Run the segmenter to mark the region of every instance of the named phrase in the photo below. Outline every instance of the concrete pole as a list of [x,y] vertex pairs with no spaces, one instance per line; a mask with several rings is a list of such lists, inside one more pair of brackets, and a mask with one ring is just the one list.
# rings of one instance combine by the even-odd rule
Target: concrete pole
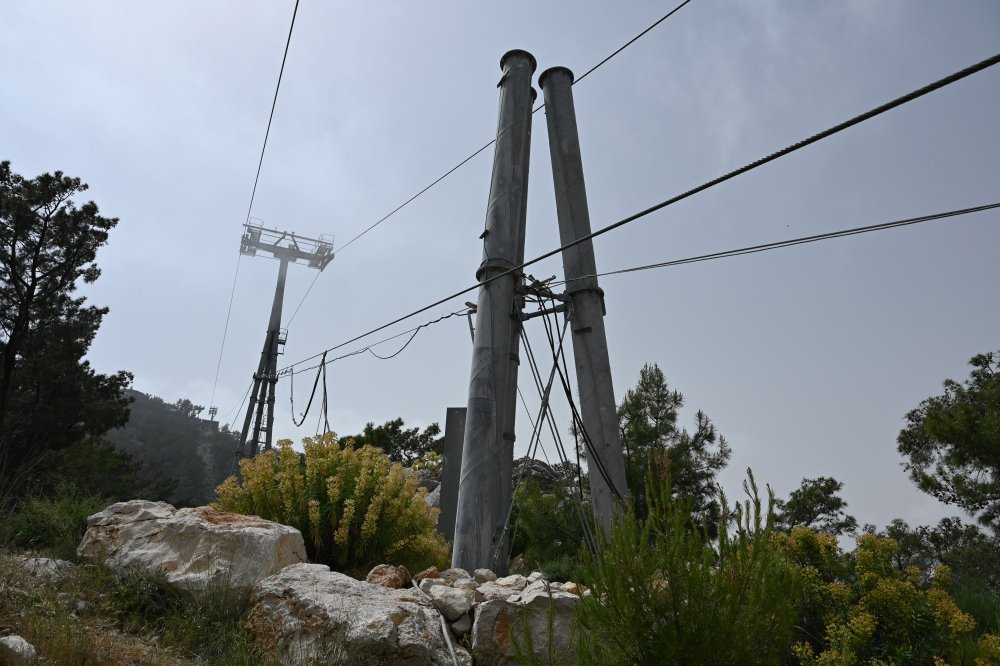
[[[503,503],[510,495],[514,438],[513,415],[517,368],[517,349],[520,321],[516,305],[519,275],[511,274],[481,287],[479,292],[468,403],[459,486],[452,565],[472,571],[477,568],[506,568],[506,555],[500,541],[507,510]],[[476,274],[478,281],[483,282],[516,266],[523,256],[533,94],[531,79],[536,66],[535,58],[525,51],[512,50],[501,58],[500,107],[491,186],[486,220],[483,260]]]
[[[598,286],[596,264],[592,240],[588,240],[562,252],[567,294],[571,298],[569,313],[582,421],[594,450],[587,453],[593,510],[608,532],[615,509],[613,487],[624,497],[627,487],[604,323],[604,293]],[[591,233],[591,229],[572,91],[573,73],[565,67],[554,67],[540,74],[539,83],[543,90],[561,244],[565,245]],[[595,459],[599,458],[608,477],[604,478]]]
[[444,446],[444,460],[440,482],[441,486],[440,495],[440,513],[438,523],[438,531],[450,538],[454,533],[458,493],[458,489],[461,466],[466,415],[466,407],[447,408],[445,425]]

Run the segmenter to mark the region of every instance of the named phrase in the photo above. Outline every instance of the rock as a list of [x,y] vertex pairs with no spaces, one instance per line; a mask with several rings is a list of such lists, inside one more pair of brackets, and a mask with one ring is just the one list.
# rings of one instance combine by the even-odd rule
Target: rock
[[[438,612],[419,600],[415,590],[394,590],[354,579],[318,564],[294,564],[257,584],[252,593],[248,625],[271,644],[278,662],[285,664],[339,663],[400,665],[407,664],[452,665],[451,656],[443,634]],[[455,650],[461,664],[471,666],[472,660],[465,648],[456,645]]]
[[16,635],[10,635],[0,639],[0,664],[12,666],[27,666],[35,664],[38,659],[38,653],[36,648],[23,637]]
[[472,607],[472,598],[468,591],[440,585],[431,587],[429,594],[434,604],[449,621],[456,621],[464,614],[469,612]]
[[424,500],[430,508],[440,508],[441,487],[439,486],[424,495]]
[[474,578],[477,583],[483,583],[497,580],[497,576],[491,569],[476,569],[474,573]]
[[519,595],[518,591],[512,588],[499,586],[494,582],[488,582],[480,585],[477,589],[477,598],[480,600],[506,600]]
[[79,617],[85,613],[88,607],[87,601],[79,600],[76,604],[73,611],[72,610],[72,615]]
[[519,591],[524,589],[528,583],[527,579],[523,576],[517,574],[496,579],[494,583],[499,586],[512,588]]
[[464,613],[459,619],[449,625],[451,629],[457,636],[463,636],[471,631],[472,624],[472,620],[469,613]]
[[466,570],[459,568],[450,568],[440,573],[440,577],[446,580],[450,584],[459,579],[471,579],[472,575]]
[[471,591],[475,591],[478,586],[474,580],[465,578],[466,579],[459,579],[453,582],[451,586],[458,589],[462,589]]
[[448,587],[448,582],[441,578],[425,578],[419,582],[419,588],[425,593],[429,594],[431,588],[438,586]]
[[[500,599],[484,601],[477,606],[470,638],[473,653],[477,655],[477,664],[513,664],[515,655],[514,640],[524,649],[528,643],[525,631],[530,632],[534,657],[545,663],[551,653],[559,656],[567,664],[575,664],[575,645],[573,641],[573,619],[579,598],[561,590],[553,590],[551,596],[543,591],[524,594],[520,603]],[[550,613],[552,630],[551,635],[549,631]]]
[[219,512],[210,507],[176,509],[167,503],[133,500],[114,504],[88,518],[88,529],[77,551],[80,556],[103,561],[113,569],[135,567],[165,576],[166,584],[199,598],[221,588],[231,592],[235,603],[243,603],[254,585],[291,564],[307,561],[302,534],[296,529],[257,517]]
[[534,583],[540,580],[544,579],[544,573],[537,571],[532,571],[527,577],[527,581],[529,584]]
[[381,585],[388,588],[397,589],[408,587],[410,583],[411,577],[408,570],[403,566],[394,566],[386,564],[381,564],[374,567],[369,573],[366,578],[366,582]]
[[71,562],[63,560],[40,557],[31,557],[21,559],[21,566],[24,571],[49,583],[56,583],[61,581],[71,574],[75,567]]
[[424,570],[423,570],[412,577],[414,581],[420,582],[426,578],[440,578],[440,573],[437,567],[432,566]]
[[566,582],[561,585],[562,589],[567,592],[573,594],[580,595],[581,591],[576,583],[569,581],[571,582]]
[[524,554],[522,553],[514,557],[509,566],[509,573],[527,573],[527,566]]

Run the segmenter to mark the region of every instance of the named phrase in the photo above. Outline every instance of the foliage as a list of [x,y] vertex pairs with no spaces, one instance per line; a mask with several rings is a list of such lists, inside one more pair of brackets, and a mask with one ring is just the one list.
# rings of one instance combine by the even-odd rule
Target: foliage
[[720,508],[716,500],[716,476],[728,463],[731,453],[725,438],[718,434],[715,427],[703,411],[696,412],[694,433],[678,426],[678,413],[684,402],[683,394],[668,387],[664,373],[656,364],[645,364],[641,370],[638,382],[634,388],[627,390],[618,411],[619,427],[625,456],[628,484],[640,516],[645,512],[647,502],[645,485],[651,461],[665,459],[667,463],[656,465],[656,469],[669,470],[674,496],[691,502],[691,513],[695,522],[708,528],[713,536],[717,528]]
[[894,559],[898,569],[903,570],[911,566],[917,567],[927,580],[936,565],[944,564],[952,571],[953,591],[963,587],[986,589],[996,596],[1000,591],[1000,537],[987,534],[974,524],[964,524],[958,517],[943,518],[936,526],[920,526],[912,529],[906,522],[899,519],[893,520],[881,534],[893,539],[899,545]]
[[590,533],[594,530],[593,514],[589,504],[582,503],[576,494],[561,481],[555,482],[547,494],[538,479],[529,477],[522,483],[515,496],[511,519],[512,551],[523,554],[528,569],[545,572],[549,580],[585,582],[579,554],[586,541],[584,527],[581,521],[586,520]]
[[797,525],[837,535],[854,533],[857,528],[857,520],[852,516],[846,514],[844,510],[848,504],[837,494],[843,487],[843,483],[831,477],[820,477],[815,479],[803,478],[799,488],[791,492],[788,501],[777,500],[775,504],[776,512],[776,521],[782,530],[789,531]]
[[85,305],[87,299],[73,295],[79,283],[93,283],[101,273],[95,262],[97,250],[107,242],[109,232],[118,220],[101,216],[93,201],[77,207],[71,198],[87,189],[87,185],[58,171],[28,180],[10,170],[10,162],[0,162],[0,303],[0,484],[24,486],[30,479],[31,471],[45,452],[70,446],[89,436],[97,436],[125,422],[129,410],[122,391],[132,379],[128,373],[98,375],[84,358],[108,309]]
[[258,516],[295,527],[303,533],[310,558],[329,565],[339,571],[365,573],[375,564],[386,562],[405,565],[413,571],[445,563],[451,551],[447,543],[436,531],[438,509],[428,508],[415,476],[393,462],[380,450],[370,446],[354,447],[349,439],[342,446],[332,432],[303,440],[304,455],[294,451],[290,440],[281,440],[276,449],[240,462],[242,482],[231,476],[218,489],[218,506],[223,510]]
[[37,495],[24,499],[15,510],[0,523],[0,541],[12,547],[26,549],[45,550],[60,559],[72,560],[76,558],[76,549],[86,530],[86,521],[89,516],[103,509],[107,503],[100,497],[83,493],[76,486],[67,483],[57,487],[52,497]]
[[804,583],[803,590],[796,603],[800,616],[796,624],[800,635],[793,651],[800,664],[830,665],[863,663],[882,664],[911,664],[960,663],[963,639],[973,631],[975,623],[972,617],[961,611],[947,590],[950,574],[946,566],[938,566],[927,586],[922,586],[919,569],[912,567],[900,572],[895,562],[898,546],[892,539],[870,534],[859,535],[853,557],[846,556],[839,549],[835,536],[796,526],[783,540],[783,548],[790,562],[799,567]]
[[438,423],[433,423],[422,430],[418,428],[405,428],[403,418],[398,418],[376,427],[372,421],[366,424],[363,432],[350,438],[354,440],[356,446],[369,445],[382,450],[392,462],[400,463],[409,467],[430,452],[441,454],[443,450],[443,438],[439,436],[441,431]]
[[222,597],[196,601],[165,588],[161,577],[134,570],[115,572],[96,564],[82,563],[70,570],[66,579],[53,584],[23,574],[18,559],[0,552],[0,624],[5,631],[22,635],[40,650],[43,664],[106,664],[110,665],[196,663],[255,665],[274,663],[258,650],[254,638],[245,627],[245,615]]
[[53,493],[60,485],[71,484],[83,494],[104,498],[108,503],[132,499],[167,500],[177,486],[176,480],[166,478],[158,465],[143,464],[128,452],[116,450],[110,442],[93,438],[88,438],[69,447],[49,454],[44,460],[45,476],[38,475],[33,484],[33,493]]
[[677,499],[666,475],[650,473],[647,483],[649,513],[642,518],[631,504],[625,507],[596,556],[583,557],[592,594],[581,601],[579,664],[779,664],[790,642],[794,612],[788,601],[798,590],[797,577],[776,548],[770,505],[764,510],[752,475],[745,487],[748,499],[731,510],[721,492],[717,498],[722,514],[717,545],[708,538],[704,530],[691,530],[691,501]]
[[969,379],[963,384],[950,379],[944,382],[944,394],[928,398],[906,415],[907,424],[898,436],[898,449],[907,459],[905,467],[920,489],[947,503],[957,505],[972,514],[978,514],[980,522],[1000,533],[1000,352],[976,355],[969,362],[972,367]]
[[235,434],[225,429],[219,430],[216,424],[198,418],[203,408],[183,398],[172,404],[154,396],[131,390],[126,393],[132,400],[131,412],[128,422],[121,428],[108,432],[104,437],[116,446],[118,450],[129,454],[168,479],[177,480],[173,490],[152,499],[165,499],[177,505],[204,505],[213,499],[215,487],[233,472],[238,441]]

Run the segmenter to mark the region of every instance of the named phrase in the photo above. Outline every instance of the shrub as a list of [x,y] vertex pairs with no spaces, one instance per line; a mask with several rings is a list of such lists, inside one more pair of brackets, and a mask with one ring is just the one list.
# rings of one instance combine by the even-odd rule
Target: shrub
[[416,570],[446,563],[450,550],[447,542],[436,532],[437,510],[428,507],[415,477],[372,446],[355,447],[349,438],[342,446],[333,433],[303,440],[304,454],[293,451],[290,440],[282,440],[276,449],[240,462],[242,482],[231,476],[218,489],[218,507],[223,510],[258,516],[295,527],[303,533],[311,559],[349,573],[364,573],[375,564],[388,561]]
[[586,543],[584,527],[580,520],[586,520],[590,534],[595,530],[591,506],[581,504],[578,496],[561,481],[555,482],[547,493],[534,478],[529,478],[517,489],[511,518],[512,551],[523,554],[528,570],[538,570],[544,572],[550,580],[584,582],[579,553]]
[[893,563],[898,545],[891,539],[870,534],[858,536],[856,552],[850,558],[840,553],[834,536],[815,532],[806,528],[796,528],[782,541],[788,558],[800,569],[805,584],[797,602],[800,613],[801,634],[793,649],[800,664],[820,665],[850,663],[908,664],[962,663],[962,643],[975,627],[975,619],[961,610],[947,591],[949,572],[946,566],[938,566],[928,586],[922,586],[920,572],[915,566],[901,572]]
[[54,557],[64,559],[76,559],[76,549],[86,530],[87,517],[103,509],[107,504],[99,497],[82,493],[72,484],[59,485],[52,496],[33,496],[26,499],[0,524],[0,540],[14,548],[41,550]]
[[797,593],[797,577],[776,548],[772,519],[773,495],[765,512],[752,476],[745,486],[749,499],[731,511],[724,495],[718,493],[722,514],[717,545],[708,538],[704,530],[695,528],[689,503],[673,498],[668,480],[650,475],[647,482],[648,516],[642,521],[633,506],[627,504],[596,556],[584,555],[584,565],[592,594],[582,599],[579,617],[579,664],[777,664],[788,653],[794,612],[788,601]]

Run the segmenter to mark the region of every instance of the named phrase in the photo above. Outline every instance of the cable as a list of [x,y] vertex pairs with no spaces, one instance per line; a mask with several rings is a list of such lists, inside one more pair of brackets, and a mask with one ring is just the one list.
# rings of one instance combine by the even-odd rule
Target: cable
[[311,291],[322,271],[317,271],[313,279],[310,283],[305,293],[293,312],[291,316],[287,321],[284,326],[287,331]]
[[[323,360],[317,364],[298,371],[299,373],[324,366],[343,359],[368,352],[380,360],[388,360],[398,355],[409,346],[419,331],[430,326],[453,317],[465,315],[472,311],[468,308],[447,314],[413,328],[401,332],[361,348],[326,361],[325,357],[329,352],[345,345],[331,348],[322,353],[313,356],[280,369],[277,373],[278,377],[292,373],[296,366],[309,361],[318,356],[324,356]],[[372,348],[379,345],[401,337],[408,334],[412,335],[401,348],[389,356],[381,356],[374,352]]]
[[[673,260],[609,271],[592,275],[581,276],[573,280],[601,277],[680,265],[750,254],[799,245],[906,226],[1000,208],[1000,202],[990,204],[877,224],[870,225],[768,243]],[[551,287],[566,284],[572,280],[562,280],[550,283]]]
[[[249,223],[270,130],[274,114],[276,103],[291,39],[298,7],[300,0],[296,0],[290,25],[271,109],[259,160],[247,214],[247,223]],[[221,364],[226,341],[237,281],[239,269],[242,258],[242,251],[238,258],[224,329],[213,387],[209,405],[213,406]]]
[[222,359],[228,332],[228,328],[230,321],[237,283],[239,270],[243,254],[241,251],[238,255],[238,261],[236,266],[232,288],[227,311],[222,339],[213,386],[209,403],[209,407],[214,406],[214,400],[221,368]]
[[[341,252],[356,241],[387,220],[477,156],[494,144],[496,140],[492,139],[472,153],[453,167],[377,221],[352,238],[338,251]],[[583,75],[576,79],[574,84],[578,83],[656,27],[692,0],[685,0],[613,52],[586,71]],[[545,107],[543,103],[532,110],[533,114]]]
[[[554,249],[512,268],[442,298],[332,347],[324,351],[336,350],[482,287],[492,282],[519,272],[523,269],[586,241],[609,232],[677,202],[687,198],[818,141],[908,102],[997,64],[1000,60],[1000,55],[996,55],[929,85],[901,97],[769,155],[646,209]],[[321,356],[321,352],[293,364],[297,365]]]
[[293,31],[298,8],[300,0],[296,0],[294,7],[283,56],[272,104],[266,131],[262,147],[247,215],[247,223],[249,223],[265,152],[279,92]]
[[616,50],[574,80],[578,83],[642,37],[689,3],[692,0],[685,0],[670,11]]

